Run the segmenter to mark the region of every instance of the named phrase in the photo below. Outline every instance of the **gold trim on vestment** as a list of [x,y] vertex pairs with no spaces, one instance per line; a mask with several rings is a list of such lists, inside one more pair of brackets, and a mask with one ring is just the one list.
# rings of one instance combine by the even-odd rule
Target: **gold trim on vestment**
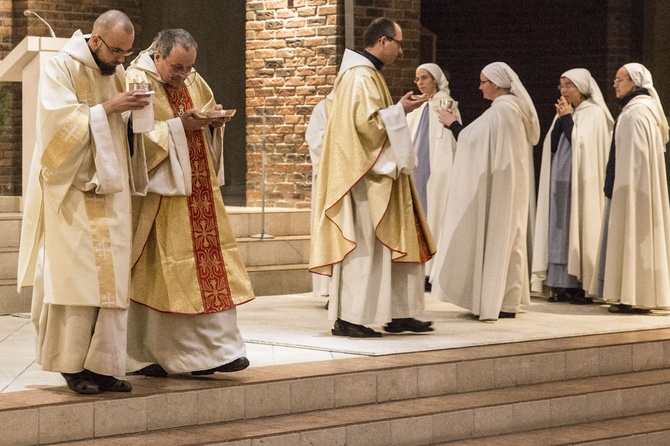
[[89,130],[88,123],[88,117],[77,107],[70,116],[67,122],[54,136],[44,150],[41,157],[42,175],[48,183],[50,178],[58,169],[65,160],[70,156],[73,149],[80,144],[82,140]]
[[91,234],[94,255],[98,277],[100,300],[100,307],[116,308],[116,283],[110,233],[106,211],[106,200],[104,195],[99,195],[93,192],[88,192],[84,194],[87,214],[90,222]]

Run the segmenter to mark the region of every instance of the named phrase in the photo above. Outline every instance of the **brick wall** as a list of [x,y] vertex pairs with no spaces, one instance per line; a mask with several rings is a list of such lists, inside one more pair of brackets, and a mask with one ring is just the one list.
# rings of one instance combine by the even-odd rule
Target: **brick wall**
[[[247,206],[260,206],[262,197],[261,168],[263,132],[263,109],[265,114],[266,175],[265,190],[266,206],[306,208],[310,206],[311,166],[304,134],[313,106],[330,92],[344,47],[344,0],[249,0],[247,4],[247,167]],[[355,17],[356,49],[361,48],[363,32],[373,18],[383,15],[397,19],[403,28],[403,46],[405,55],[383,71],[396,99],[413,86],[414,69],[418,61],[420,29],[419,18],[420,0],[361,0],[356,2]]]
[[338,26],[338,15],[343,9],[340,0],[279,0],[263,1],[249,0],[247,4],[246,41],[246,54],[247,74],[246,78],[247,150],[247,206],[257,206],[261,204],[263,134],[265,137],[266,167],[265,197],[267,206],[296,207],[310,207],[311,167],[307,148],[304,142],[304,134],[312,108],[330,91],[337,69],[337,49],[343,31]]
[[[118,9],[124,11],[136,25],[136,33],[141,33],[139,0],[118,0],[114,1],[72,0],[16,0],[12,1],[2,0],[0,4],[0,19],[2,23],[0,30],[0,58],[4,58],[11,50],[16,45],[27,35],[50,36],[46,27],[38,18],[24,16],[22,11],[29,9],[37,13],[49,23],[58,37],[68,37],[79,28],[86,33],[90,32],[94,20],[101,13],[110,9]],[[21,85],[16,83],[0,83],[0,104],[5,104],[0,109],[0,195],[21,195],[21,120]]]

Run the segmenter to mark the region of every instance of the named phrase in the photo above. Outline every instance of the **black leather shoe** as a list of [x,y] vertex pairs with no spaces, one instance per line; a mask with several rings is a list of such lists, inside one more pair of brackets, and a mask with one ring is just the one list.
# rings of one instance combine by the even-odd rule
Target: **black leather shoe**
[[104,375],[98,374],[94,372],[90,372],[91,376],[93,380],[98,386],[100,391],[119,392],[130,392],[132,389],[132,385],[127,381],[121,380],[111,376]]
[[582,296],[573,296],[569,301],[570,304],[575,305],[588,305],[593,304],[593,299],[588,297]]
[[498,318],[500,319],[505,318],[515,318],[516,314],[517,313],[509,312],[505,312],[501,311],[499,314]]
[[133,374],[146,376],[151,377],[167,377],[168,373],[158,364],[151,364],[135,372]]
[[344,336],[349,337],[364,338],[381,337],[382,333],[375,331],[370,328],[360,325],[351,323],[338,318],[335,322],[334,327],[331,331],[331,334],[335,336]]
[[60,373],[65,378],[68,388],[73,391],[80,394],[99,394],[101,391],[97,383],[94,382],[89,370],[85,370],[77,373]]
[[384,327],[384,331],[391,333],[399,333],[407,331],[419,333],[420,332],[427,332],[434,331],[431,321],[420,321],[416,319],[412,318],[400,318],[398,319],[394,319]]
[[192,375],[198,376],[207,375],[211,375],[217,372],[221,372],[223,373],[240,371],[245,369],[250,366],[249,360],[245,357],[240,357],[231,362],[211,369],[196,371],[191,372]]
[[632,307],[631,305],[623,304],[616,305],[611,305],[608,309],[609,313],[630,314],[650,314],[651,310]]

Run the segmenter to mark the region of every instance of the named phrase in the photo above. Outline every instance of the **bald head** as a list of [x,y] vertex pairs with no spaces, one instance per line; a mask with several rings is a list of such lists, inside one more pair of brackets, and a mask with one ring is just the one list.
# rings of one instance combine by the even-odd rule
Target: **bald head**
[[103,35],[107,34],[116,28],[123,30],[127,35],[134,34],[134,28],[130,19],[125,13],[117,10],[110,10],[100,15],[95,21],[92,30],[92,34]]

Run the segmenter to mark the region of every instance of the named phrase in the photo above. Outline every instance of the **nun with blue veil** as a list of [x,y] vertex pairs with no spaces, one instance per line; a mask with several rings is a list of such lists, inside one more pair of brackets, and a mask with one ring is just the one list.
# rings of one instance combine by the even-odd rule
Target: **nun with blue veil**
[[[426,63],[417,67],[414,81],[421,93],[429,98],[422,106],[407,115],[407,121],[413,141],[414,147],[417,152],[418,164],[413,173],[414,179],[427,222],[436,242],[441,229],[444,218],[446,205],[448,180],[450,175],[456,150],[456,140],[451,131],[439,122],[439,109],[451,106],[458,121],[461,121],[460,114],[450,93],[449,83],[443,71],[436,63]],[[426,276],[430,276],[431,260],[426,265]]]

